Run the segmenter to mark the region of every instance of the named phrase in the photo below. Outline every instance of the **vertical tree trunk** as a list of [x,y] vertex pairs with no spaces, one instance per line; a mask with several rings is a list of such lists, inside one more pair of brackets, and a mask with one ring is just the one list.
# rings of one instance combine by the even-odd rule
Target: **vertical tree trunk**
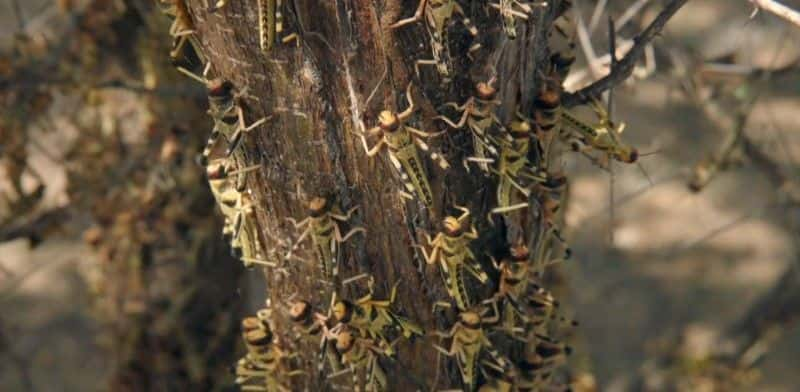
[[[299,41],[278,45],[266,55],[259,48],[258,14],[255,1],[232,0],[216,13],[210,13],[205,0],[188,1],[200,44],[211,65],[209,76],[230,80],[239,91],[246,90],[243,100],[248,124],[264,116],[269,121],[247,134],[244,142],[248,164],[260,164],[262,169],[248,174],[247,187],[252,191],[262,243],[269,249],[277,239],[293,240],[297,233],[286,218],[302,219],[307,216],[307,202],[314,196],[334,195],[343,210],[359,207],[348,227],[365,226],[367,235],[356,235],[344,244],[339,269],[340,280],[366,273],[375,277],[377,298],[387,298],[394,283],[400,281],[395,308],[430,331],[447,331],[456,319],[454,311],[432,313],[433,303],[448,299],[437,265],[426,265],[416,246],[423,244],[421,233],[437,234],[444,216],[461,214],[452,206],[468,206],[480,235],[471,248],[493,280],[497,278],[488,255],[501,255],[512,242],[522,239],[534,247],[540,237],[540,213],[536,207],[503,217],[496,215],[492,226],[485,217],[496,204],[496,181],[473,166],[469,173],[461,163],[473,150],[468,132],[454,130],[428,144],[442,152],[452,167],[444,172],[421,152],[434,194],[433,206],[426,208],[418,201],[399,196],[402,184],[385,151],[371,158],[366,155],[359,136],[361,121],[369,128],[377,125],[378,112],[385,109],[400,112],[406,108],[406,85],[413,83],[412,94],[418,109],[408,123],[424,131],[446,130],[443,123],[432,120],[445,102],[462,103],[473,94],[474,84],[496,75],[501,105],[496,113],[504,124],[514,119],[517,108],[531,118],[531,107],[548,55],[545,38],[561,2],[537,9],[527,21],[520,20],[517,39],[509,40],[503,33],[500,16],[482,1],[459,2],[480,31],[474,42],[456,19],[449,29],[449,43],[455,65],[455,79],[449,84],[442,83],[433,66],[420,65],[420,77],[415,76],[414,60],[431,58],[428,34],[422,22],[390,30],[389,25],[414,14],[418,0],[283,0],[284,33],[297,32]],[[393,390],[426,390],[460,386],[459,373],[452,361],[441,360],[432,346],[438,339],[430,336],[398,344],[398,360],[385,366]],[[290,297],[307,299],[324,314],[330,299],[319,297],[317,286],[323,275],[315,264],[288,260],[284,273],[267,268],[268,299],[279,309]],[[365,280],[338,289],[338,296],[355,300],[366,292]],[[279,335],[290,333],[285,313],[278,312],[273,326]],[[477,299],[489,297],[496,284],[469,287]],[[483,47],[469,60],[466,49],[478,41]],[[295,379],[295,386],[307,385]]]

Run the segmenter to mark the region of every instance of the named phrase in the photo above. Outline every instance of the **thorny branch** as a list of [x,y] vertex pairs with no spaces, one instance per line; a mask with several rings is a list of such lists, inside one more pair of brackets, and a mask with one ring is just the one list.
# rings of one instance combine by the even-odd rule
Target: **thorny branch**
[[613,71],[604,77],[588,86],[574,93],[569,94],[565,94],[563,101],[565,107],[573,107],[590,101],[600,96],[603,92],[627,79],[633,72],[635,65],[644,54],[646,46],[662,31],[666,24],[678,10],[684,6],[689,0],[672,0],[658,15],[649,26],[633,39],[634,44],[630,51],[619,61]]
[[30,219],[7,225],[0,230],[0,243],[11,241],[20,238],[29,238],[35,241],[43,238],[46,233],[66,221],[69,217],[69,210],[65,207],[59,207],[44,212]]
[[753,16],[761,9],[770,12],[799,27],[800,27],[800,12],[797,11],[774,0],[749,0],[755,8]]

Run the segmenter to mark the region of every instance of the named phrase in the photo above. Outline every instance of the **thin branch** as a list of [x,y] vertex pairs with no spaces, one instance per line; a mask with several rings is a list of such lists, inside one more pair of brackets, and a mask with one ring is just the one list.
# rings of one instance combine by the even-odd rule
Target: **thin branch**
[[20,222],[11,223],[0,229],[0,243],[11,241],[20,238],[42,238],[45,234],[65,221],[69,218],[70,214],[69,210],[65,207],[57,207]]
[[652,23],[643,31],[633,39],[634,44],[630,51],[619,61],[616,68],[606,76],[590,85],[572,94],[566,94],[563,101],[566,107],[573,107],[580,104],[588,102],[592,99],[596,98],[611,87],[620,83],[630,77],[634,69],[635,65],[644,54],[646,46],[662,31],[666,24],[678,10],[684,6],[689,0],[672,0],[658,15]]
[[774,0],[748,0],[756,7],[753,16],[761,9],[770,12],[799,27],[800,27],[800,12],[797,11]]

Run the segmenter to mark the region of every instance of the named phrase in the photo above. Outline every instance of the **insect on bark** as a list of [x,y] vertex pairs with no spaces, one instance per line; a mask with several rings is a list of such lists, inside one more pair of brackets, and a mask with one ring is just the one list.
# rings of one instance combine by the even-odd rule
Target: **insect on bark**
[[[379,125],[369,130],[368,134],[381,136],[379,142],[371,148],[367,144],[366,137],[362,135],[362,143],[367,155],[371,157],[379,153],[385,146],[388,150],[389,159],[399,173],[406,189],[409,193],[416,194],[425,206],[433,205],[433,195],[424,166],[420,158],[417,146],[424,151],[430,151],[429,146],[421,140],[422,137],[429,138],[441,135],[443,132],[434,133],[422,131],[405,124],[406,120],[411,116],[415,109],[412,96],[412,85],[408,84],[406,96],[409,106],[405,111],[398,113],[387,110],[382,111],[379,115]],[[450,168],[447,162],[438,152],[431,152],[431,157],[443,169]]]
[[[455,16],[460,16],[462,23],[472,37],[477,36],[478,30],[472,23],[456,0],[420,0],[414,15],[390,25],[392,29],[398,28],[408,24],[423,21],[429,36],[433,59],[415,61],[415,70],[419,76],[419,65],[435,65],[438,72],[444,83],[448,83],[451,79],[453,72],[453,68],[447,35],[448,26]],[[476,44],[471,47],[469,51],[472,52],[479,49],[480,45]]]
[[[433,347],[441,353],[456,360],[462,380],[464,391],[475,391],[478,374],[482,365],[491,367],[500,373],[506,373],[510,368],[510,362],[499,354],[493,347],[482,325],[484,322],[489,323],[496,322],[496,315],[491,318],[483,318],[483,311],[473,310],[466,310],[459,313],[459,318],[448,332],[433,332],[439,337],[451,339],[450,348],[445,349],[437,345]],[[481,360],[484,353],[488,354],[493,362]]]
[[310,236],[317,264],[322,270],[327,280],[338,276],[338,268],[339,246],[357,233],[366,233],[366,229],[359,227],[354,228],[344,235],[340,232],[339,223],[347,222],[358,207],[354,207],[342,215],[334,203],[322,197],[315,197],[308,204],[308,217],[299,222],[291,218],[287,219],[298,229],[305,228],[286,257],[291,258],[292,252],[296,250],[305,239]]
[[443,224],[444,230],[436,235],[433,239],[426,235],[428,243],[432,248],[429,255],[423,246],[420,249],[428,265],[439,263],[448,293],[455,301],[458,308],[462,310],[470,307],[470,297],[465,285],[464,274],[466,270],[483,284],[488,280],[488,276],[482,269],[469,247],[470,242],[478,238],[478,233],[474,226],[468,226],[466,221],[469,216],[469,210],[461,207],[455,207],[465,212],[459,217],[448,216],[444,219]]

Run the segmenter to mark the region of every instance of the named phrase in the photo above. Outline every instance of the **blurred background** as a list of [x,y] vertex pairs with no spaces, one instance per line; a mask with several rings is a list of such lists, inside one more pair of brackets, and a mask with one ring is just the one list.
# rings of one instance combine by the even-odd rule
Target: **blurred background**
[[[140,390],[159,385],[174,389],[224,389],[232,382],[228,366],[235,361],[236,329],[242,310],[258,300],[258,275],[229,258],[218,233],[220,224],[202,172],[193,160],[209,130],[202,86],[176,73],[169,63],[169,19],[148,1],[78,0],[0,0],[0,166],[0,388],[7,390]],[[706,365],[690,362],[716,352],[722,335],[748,327],[746,320],[790,273],[800,274],[797,183],[800,167],[800,28],[762,11],[751,18],[752,7],[747,0],[692,0],[672,19],[631,81],[614,89],[614,120],[627,123],[624,136],[644,154],[639,165],[615,165],[605,171],[580,158],[564,162],[572,180],[565,222],[575,257],[560,268],[562,300],[582,325],[575,332],[573,366],[593,375],[598,390],[632,390],[649,365],[692,370]],[[800,383],[800,335],[793,325],[800,306],[777,306],[783,323],[758,337],[771,342],[748,351],[749,390],[794,391]],[[663,1],[609,0],[602,9],[618,18],[634,5],[643,6],[620,31],[620,36],[632,38],[661,8]],[[575,2],[594,37],[591,44],[597,58],[607,53],[606,14],[595,16],[596,1]],[[596,63],[584,57],[569,81],[574,89],[591,81]],[[683,386],[685,390],[704,390],[702,377]],[[800,1],[784,1],[786,5],[800,9]]]

